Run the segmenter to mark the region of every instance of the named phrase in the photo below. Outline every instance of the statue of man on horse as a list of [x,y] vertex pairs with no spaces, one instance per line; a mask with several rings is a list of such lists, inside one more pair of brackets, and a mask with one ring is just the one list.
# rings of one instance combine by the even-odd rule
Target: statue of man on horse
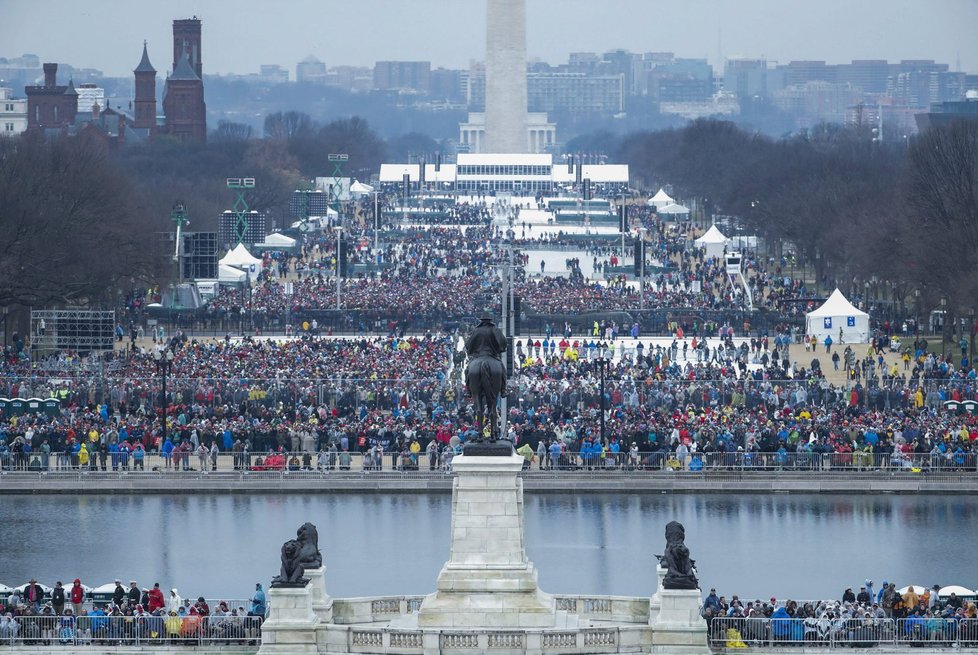
[[498,419],[496,408],[499,397],[505,393],[506,372],[502,357],[507,350],[507,339],[489,316],[482,316],[478,325],[466,337],[465,346],[468,359],[466,374],[466,385],[475,403],[475,418],[480,440],[494,442],[498,439]]

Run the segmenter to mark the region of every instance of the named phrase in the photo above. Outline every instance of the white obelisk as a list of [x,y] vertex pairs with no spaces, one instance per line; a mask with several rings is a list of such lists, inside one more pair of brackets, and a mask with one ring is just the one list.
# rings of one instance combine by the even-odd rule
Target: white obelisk
[[487,0],[487,31],[485,123],[485,146],[482,152],[493,153],[526,153],[528,149],[527,130],[526,33],[526,0]]

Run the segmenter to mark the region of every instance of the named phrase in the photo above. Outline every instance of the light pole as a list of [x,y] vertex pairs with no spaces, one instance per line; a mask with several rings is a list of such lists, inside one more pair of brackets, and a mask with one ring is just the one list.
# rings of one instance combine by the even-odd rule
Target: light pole
[[381,217],[379,205],[379,191],[376,190],[372,192],[374,199],[374,249],[375,263],[377,263],[379,274],[378,243],[379,245],[379,229],[381,221]]
[[174,356],[173,350],[169,348],[165,348],[162,350],[156,350],[154,354],[154,359],[157,369],[160,371],[162,379],[162,432],[160,448],[167,437],[167,394],[166,390],[167,384],[167,376],[172,368]]
[[336,233],[336,308],[338,312],[341,310],[341,239],[343,230],[342,226],[335,226],[334,229]]
[[636,247],[639,252],[635,254],[639,260],[640,288],[640,310],[644,311],[644,300],[645,272],[644,268],[645,262],[645,243],[647,228],[643,226],[639,228],[639,241]]
[[946,296],[942,296],[940,300],[942,311],[942,327],[941,331],[942,343],[942,360],[945,356],[946,338],[947,316],[946,310],[947,300]]
[[603,445],[607,445],[605,421],[605,371],[610,362],[609,354],[607,349],[602,349],[602,355],[595,360],[599,367],[600,383],[600,409],[599,422],[600,438]]
[[914,293],[915,300],[914,305],[914,332],[915,338],[919,337],[920,331],[919,321],[920,315],[920,290],[915,288]]
[[968,355],[968,358],[972,368],[974,367],[975,329],[975,318],[976,314],[974,306],[969,310],[970,328],[970,343]]
[[[501,280],[501,292],[500,299],[502,331],[507,341],[507,349],[512,348],[512,335],[510,329],[510,284],[511,266],[508,261],[498,266]],[[497,438],[503,439],[507,437],[508,431],[508,399],[504,392],[500,397],[500,433]],[[508,366],[509,359],[508,352],[503,354],[503,366],[506,371],[506,378],[510,378],[512,373]],[[496,411],[496,407],[486,409],[486,411]]]

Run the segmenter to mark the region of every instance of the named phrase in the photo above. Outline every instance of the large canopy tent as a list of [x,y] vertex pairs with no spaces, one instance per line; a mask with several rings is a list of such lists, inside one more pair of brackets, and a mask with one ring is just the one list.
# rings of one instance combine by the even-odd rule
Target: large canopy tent
[[224,284],[242,285],[246,282],[247,275],[244,271],[234,267],[223,264],[219,264],[219,283]]
[[830,335],[835,343],[868,343],[870,338],[869,323],[869,315],[857,308],[848,301],[839,289],[835,289],[826,301],[819,307],[806,315],[806,333],[809,337],[814,335],[820,341]]
[[714,224],[705,234],[694,241],[696,247],[704,249],[704,254],[705,258],[718,258],[723,256],[729,240]]
[[664,190],[660,188],[657,193],[648,200],[648,203],[654,206],[658,210],[676,202],[675,200],[667,194]]
[[688,217],[690,212],[688,208],[682,205],[674,203],[671,203],[659,209],[658,210],[658,214],[664,217],[668,217],[670,219],[681,217]]
[[255,248],[260,251],[282,251],[291,252],[297,248],[297,240],[277,232],[266,236],[263,242],[254,245]]
[[350,192],[355,196],[361,196],[372,193],[375,189],[371,186],[363,183],[356,180],[355,179],[350,188]]
[[247,273],[251,279],[255,279],[261,273],[263,266],[262,260],[251,255],[247,248],[243,244],[239,243],[234,249],[228,251],[227,255],[218,263],[228,266],[234,267]]

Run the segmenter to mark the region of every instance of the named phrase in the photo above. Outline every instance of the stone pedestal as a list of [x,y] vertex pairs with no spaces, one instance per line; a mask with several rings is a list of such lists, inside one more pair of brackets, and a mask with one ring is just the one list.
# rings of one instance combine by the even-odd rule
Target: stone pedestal
[[285,654],[317,653],[317,628],[321,623],[313,608],[312,583],[300,587],[271,587],[268,592],[269,614],[262,626],[262,645],[259,651],[260,655]]
[[515,454],[504,456],[475,456],[463,454],[453,460],[452,466],[457,474],[453,489],[451,556],[439,574],[436,592],[426,597],[418,613],[419,627],[491,628],[496,627],[550,627],[555,623],[555,606],[553,598],[538,589],[536,570],[526,557],[523,529],[523,497],[522,480],[517,476],[525,459]]
[[650,624],[654,621],[658,614],[661,604],[661,598],[660,594],[663,589],[663,581],[668,571],[669,570],[657,564],[656,569],[657,579],[657,584],[655,592],[650,599]]
[[692,655],[709,653],[707,624],[700,614],[701,602],[701,592],[697,590],[673,590],[660,588],[658,592],[660,604],[658,614],[652,621],[652,653],[687,654]]
[[333,599],[327,594],[325,586],[325,575],[326,569],[324,565],[316,569],[305,570],[304,576],[310,580],[309,587],[313,613],[324,623],[328,623],[332,622],[333,614]]

